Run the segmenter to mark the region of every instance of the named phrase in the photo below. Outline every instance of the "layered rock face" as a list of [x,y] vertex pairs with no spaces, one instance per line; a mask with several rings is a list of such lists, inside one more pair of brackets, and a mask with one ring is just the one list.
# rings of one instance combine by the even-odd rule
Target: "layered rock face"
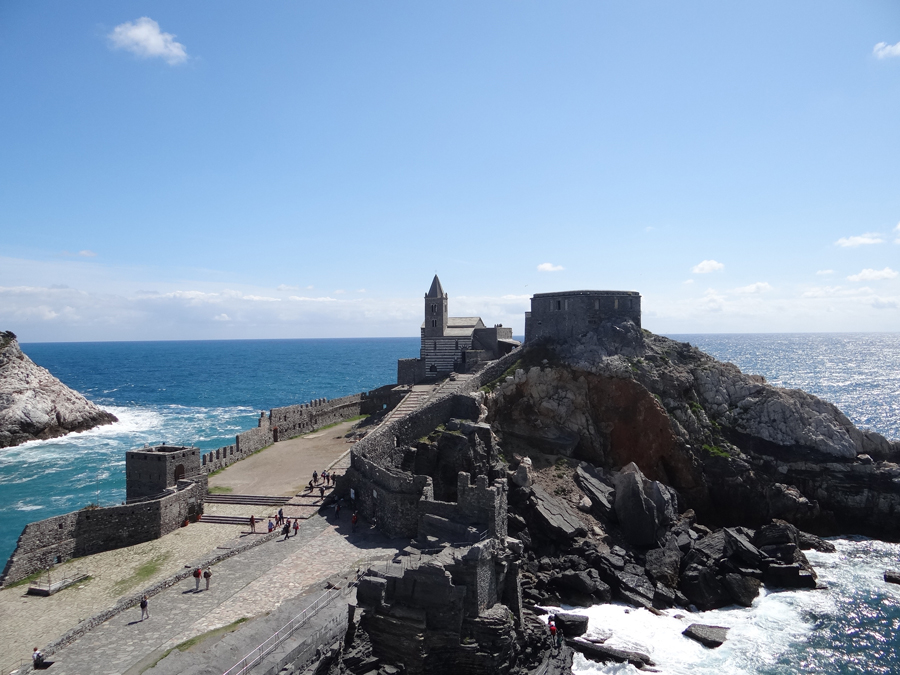
[[31,361],[20,349],[15,336],[12,332],[0,332],[0,448],[16,445],[31,440],[58,437],[73,431],[82,431],[101,425],[118,421],[114,415],[101,409],[78,393],[69,388],[43,368]]
[[802,391],[772,387],[760,376],[742,374],[733,364],[719,362],[694,347],[643,331],[627,321],[601,324],[596,331],[571,344],[529,347],[516,373],[498,386],[485,401],[492,426],[509,442],[581,460],[606,470],[618,470],[633,461],[649,479],[673,487],[704,522],[758,526],[778,517],[822,534],[856,533],[900,540],[900,443],[855,427],[834,405]]

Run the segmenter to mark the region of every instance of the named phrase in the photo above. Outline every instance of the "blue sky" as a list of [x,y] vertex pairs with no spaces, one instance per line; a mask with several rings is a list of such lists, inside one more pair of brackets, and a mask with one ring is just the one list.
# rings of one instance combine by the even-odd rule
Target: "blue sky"
[[286,2],[252,3],[116,2],[68,3],[0,2],[0,326],[28,341],[365,336],[415,336],[432,274],[440,274],[454,316],[476,314],[520,332],[531,293],[583,288],[637,290],[643,294],[644,326],[656,332],[898,331],[900,324],[900,4],[893,2],[559,2]]

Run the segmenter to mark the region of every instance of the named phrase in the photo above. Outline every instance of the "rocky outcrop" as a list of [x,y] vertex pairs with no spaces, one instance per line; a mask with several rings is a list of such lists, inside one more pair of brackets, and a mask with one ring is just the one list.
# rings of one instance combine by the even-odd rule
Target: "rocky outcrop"
[[83,431],[99,425],[116,422],[117,418],[89,401],[80,394],[67,387],[44,368],[37,365],[22,352],[13,333],[0,331],[0,447],[12,446],[31,440],[58,437],[73,431]]
[[[591,463],[600,474],[635,464],[649,481],[673,488],[684,502],[708,524],[760,526],[779,518],[819,534],[855,533],[900,541],[900,443],[855,427],[834,405],[802,391],[773,387],[759,376],[745,374],[732,364],[719,362],[694,347],[643,331],[627,321],[600,323],[595,331],[569,343],[528,346],[514,374],[485,397],[487,418],[506,446],[527,455],[527,448]],[[654,521],[649,497],[633,478],[622,477],[623,508],[613,503],[612,492],[620,492],[618,482],[599,492],[596,477],[582,472],[575,477],[597,517],[609,518],[608,504],[619,517],[627,504],[633,543],[651,544]]]
[[730,629],[726,627],[714,626],[694,623],[682,632],[684,635],[710,648],[717,648],[723,644],[727,638],[727,633]]

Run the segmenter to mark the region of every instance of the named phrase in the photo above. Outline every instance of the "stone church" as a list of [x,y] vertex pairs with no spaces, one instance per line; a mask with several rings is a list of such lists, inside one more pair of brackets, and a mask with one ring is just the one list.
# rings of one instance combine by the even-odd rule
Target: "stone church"
[[436,274],[424,299],[424,320],[420,328],[421,338],[420,358],[416,359],[403,359],[398,361],[398,384],[412,384],[447,376],[452,372],[461,373],[472,372],[485,362],[500,358],[521,343],[512,339],[512,329],[498,324],[490,328],[486,326],[480,317],[449,317],[448,295],[443,289],[439,279]]

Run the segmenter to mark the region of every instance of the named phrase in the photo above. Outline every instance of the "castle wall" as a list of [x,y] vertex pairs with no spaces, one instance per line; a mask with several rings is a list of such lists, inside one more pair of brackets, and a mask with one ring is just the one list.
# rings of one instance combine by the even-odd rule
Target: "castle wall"
[[176,485],[178,479],[187,479],[201,473],[201,451],[194,447],[168,446],[153,446],[155,447],[126,451],[126,500],[130,501],[158,494]]
[[202,512],[202,501],[206,491],[206,476],[197,480],[180,481],[162,497],[123,505],[80,510],[28,524],[20,536],[15,551],[7,562],[2,578],[2,584],[11,583],[70,559],[133,545],[158,538],[182,526],[185,520],[195,520]]
[[[347,473],[356,496],[355,507],[363,518],[370,520],[375,519],[379,530],[393,537],[414,537],[418,535],[421,508],[431,509],[431,504],[423,508],[419,500],[434,501],[431,477],[414,475],[399,469],[403,446],[410,445],[452,418],[477,419],[479,412],[478,403],[469,395],[500,376],[519,359],[520,349],[516,350],[494,362],[462,384],[458,392],[439,397],[410,414],[382,426],[355,444],[351,452],[351,466]],[[467,513],[475,514],[484,505],[473,497],[467,501],[464,496],[463,501]],[[506,533],[505,507],[501,524],[496,520],[488,520],[490,531]],[[441,506],[426,512],[436,516],[444,513]],[[459,516],[458,503],[450,516]],[[505,490],[502,499],[506,499]]]
[[633,291],[570,291],[567,292],[536,294],[531,298],[531,311],[526,313],[525,336],[526,343],[543,338],[558,340],[566,340],[583,335],[596,329],[600,322],[612,318],[626,318],[641,326],[641,295]]

